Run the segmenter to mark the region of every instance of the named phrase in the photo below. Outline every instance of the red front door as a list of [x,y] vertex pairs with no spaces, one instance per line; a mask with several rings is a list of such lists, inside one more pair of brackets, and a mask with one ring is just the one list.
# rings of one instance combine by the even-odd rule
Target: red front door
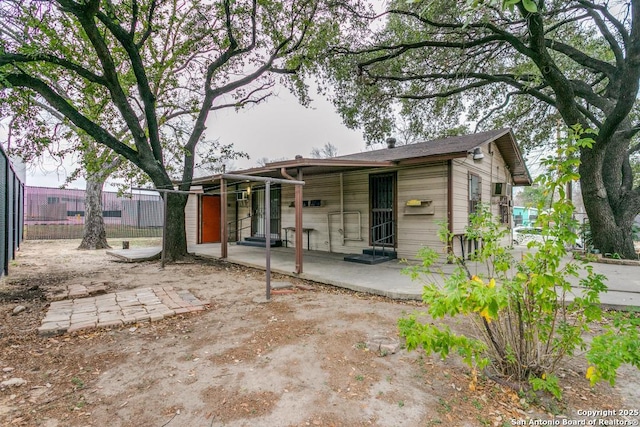
[[216,243],[221,241],[221,203],[220,196],[213,196],[207,195],[201,197],[201,215],[200,219],[201,229],[200,243]]

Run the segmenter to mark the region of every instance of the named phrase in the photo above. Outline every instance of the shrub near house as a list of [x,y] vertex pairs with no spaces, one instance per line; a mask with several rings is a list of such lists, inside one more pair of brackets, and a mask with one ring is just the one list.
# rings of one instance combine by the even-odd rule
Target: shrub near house
[[[573,355],[576,350],[588,348],[585,373],[592,385],[601,380],[615,382],[617,369],[624,362],[640,368],[640,345],[638,328],[640,320],[637,316],[617,317],[612,324],[598,325],[606,331],[595,337],[589,346],[582,334],[593,331],[591,326],[602,317],[599,294],[606,290],[605,277],[595,273],[589,265],[574,260],[567,263],[561,262],[567,253],[566,245],[576,241],[576,222],[573,218],[573,206],[564,191],[566,183],[579,178],[575,171],[579,162],[574,155],[578,147],[588,147],[593,141],[577,132],[558,150],[557,157],[544,160],[548,171],[537,180],[549,193],[559,195],[551,209],[541,214],[539,219],[544,239],[531,241],[528,245],[540,249],[524,254],[522,261],[516,262],[510,251],[499,243],[508,231],[500,226],[483,206],[476,214],[466,232],[467,239],[482,239],[484,245],[471,254],[471,259],[488,267],[487,275],[472,275],[463,257],[450,257],[458,265],[454,273],[445,277],[443,287],[427,279],[443,272],[430,268],[438,258],[438,252],[426,248],[419,252],[424,264],[407,270],[414,278],[427,277],[422,300],[428,305],[426,314],[433,319],[441,319],[447,316],[467,316],[474,320],[477,336],[457,335],[444,325],[425,324],[419,321],[420,312],[398,320],[400,329],[409,350],[421,347],[428,353],[437,353],[444,357],[455,350],[472,369],[473,383],[477,380],[478,371],[491,366],[491,370],[483,371],[489,376],[498,375],[517,380],[524,386],[530,385],[534,390],[546,390],[560,400],[561,390],[558,377],[554,374],[564,357]],[[571,299],[571,277],[578,277],[583,293]],[[444,229],[441,234],[445,243],[453,237]]]

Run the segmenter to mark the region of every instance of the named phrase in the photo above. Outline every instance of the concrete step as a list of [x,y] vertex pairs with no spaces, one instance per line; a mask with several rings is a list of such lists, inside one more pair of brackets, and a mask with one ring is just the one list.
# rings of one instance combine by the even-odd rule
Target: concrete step
[[[262,238],[245,238],[245,240],[237,242],[237,245],[245,246],[260,247],[266,247],[266,239]],[[271,240],[270,247],[282,247],[282,240]]]
[[[248,236],[243,239],[247,241],[266,242],[266,238],[262,236]],[[276,240],[280,240],[278,239],[273,239],[272,237],[272,241]]]
[[368,248],[370,249],[365,249],[363,250],[363,254],[369,255],[384,256],[388,257],[391,259],[397,259],[397,252],[393,251],[394,250],[376,248],[375,253],[374,255],[374,251],[373,248]]
[[371,265],[379,264],[385,262],[392,260],[390,257],[377,255],[376,256],[368,254],[351,254],[353,255],[348,255],[344,257],[344,261],[357,263]]

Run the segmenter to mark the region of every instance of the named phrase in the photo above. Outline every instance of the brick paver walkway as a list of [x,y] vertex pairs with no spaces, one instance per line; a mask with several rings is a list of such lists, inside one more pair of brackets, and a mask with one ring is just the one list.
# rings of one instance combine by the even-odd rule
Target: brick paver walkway
[[106,294],[93,297],[81,298],[52,302],[46,316],[38,330],[40,335],[46,336],[57,335],[89,328],[118,326],[147,321],[157,321],[178,314],[204,310],[205,304],[188,291],[184,290],[175,290],[169,286],[153,288],[145,288]]

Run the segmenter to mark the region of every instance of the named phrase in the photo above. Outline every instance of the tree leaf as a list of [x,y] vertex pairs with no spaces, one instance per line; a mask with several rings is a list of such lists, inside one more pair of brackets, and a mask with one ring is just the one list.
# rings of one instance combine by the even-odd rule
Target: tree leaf
[[533,0],[522,0],[522,3],[524,7],[528,12],[532,13],[536,13],[538,10],[538,8],[536,4]]

